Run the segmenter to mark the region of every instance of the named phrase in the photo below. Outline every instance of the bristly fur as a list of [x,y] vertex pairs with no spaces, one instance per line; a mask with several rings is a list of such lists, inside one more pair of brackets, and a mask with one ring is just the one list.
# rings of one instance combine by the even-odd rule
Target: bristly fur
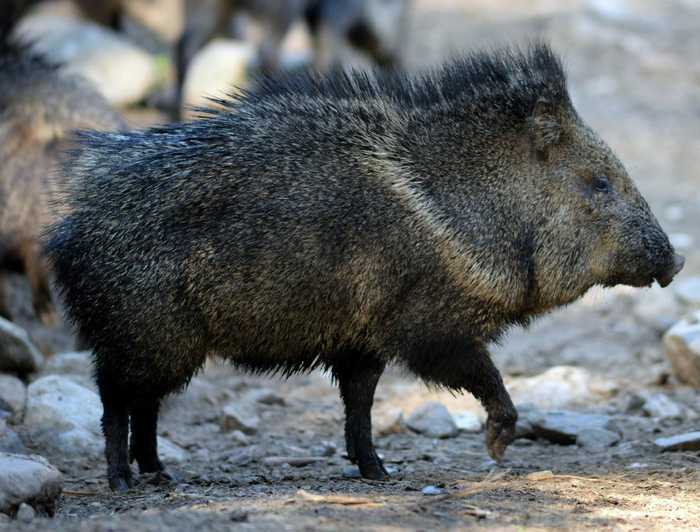
[[[77,150],[64,161],[66,216],[49,230],[46,248],[69,313],[84,339],[94,348],[97,379],[103,401],[110,485],[121,490],[131,482],[126,450],[129,416],[133,432],[132,449],[142,471],[161,471],[155,448],[155,419],[160,398],[183,387],[212,353],[250,371],[290,374],[327,366],[337,379],[346,408],[348,454],[359,463],[363,477],[387,477],[372,446],[369,413],[376,384],[387,362],[397,361],[428,383],[474,394],[488,411],[487,444],[492,457],[499,459],[513,434],[516,412],[488,352],[488,345],[508,327],[579,298],[593,284],[625,280],[632,285],[667,267],[673,249],[615,155],[579,118],[569,101],[562,64],[545,44],[535,43],[525,51],[508,49],[472,54],[424,75],[339,73],[321,79],[305,75],[270,79],[195,122],[128,133],[81,133]],[[590,184],[600,175],[608,176],[617,194],[606,200]]]
[[[330,76],[319,75],[311,71],[259,78],[254,84],[254,90],[244,90],[228,99],[213,99],[217,104],[234,110],[240,105],[255,103],[271,98],[294,99],[302,96],[324,100],[353,100],[364,101],[375,99],[399,106],[404,109],[446,105],[457,100],[467,100],[473,105],[488,105],[497,113],[511,113],[518,118],[529,116],[537,99],[547,98],[554,106],[565,104],[568,98],[566,74],[561,61],[545,42],[534,41],[525,48],[506,47],[477,51],[453,58],[440,67],[413,76],[397,71],[339,71]],[[206,114],[212,110],[200,109]]]

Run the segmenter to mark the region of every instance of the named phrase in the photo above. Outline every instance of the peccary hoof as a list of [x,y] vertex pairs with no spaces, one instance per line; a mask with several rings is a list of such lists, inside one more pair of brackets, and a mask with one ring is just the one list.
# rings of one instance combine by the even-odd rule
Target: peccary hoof
[[176,477],[166,470],[162,470],[157,472],[144,475],[148,484],[160,486],[168,485],[176,483]]
[[508,445],[514,440],[515,432],[515,422],[511,421],[495,421],[490,418],[487,420],[486,433],[486,444],[488,452],[491,458],[499,464],[502,460],[503,456]]
[[130,476],[115,476],[109,478],[109,485],[111,490],[117,493],[123,493],[129,490],[133,485],[133,481]]
[[390,477],[380,458],[376,456],[371,460],[366,462],[359,462],[358,464],[361,476],[365,479],[379,481],[384,481],[389,480]]

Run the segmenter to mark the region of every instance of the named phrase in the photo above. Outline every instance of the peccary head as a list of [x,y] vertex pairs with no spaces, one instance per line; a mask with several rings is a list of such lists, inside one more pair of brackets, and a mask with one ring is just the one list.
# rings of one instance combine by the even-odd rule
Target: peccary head
[[634,286],[647,286],[655,280],[662,286],[668,285],[683,266],[684,259],[675,253],[665,233],[621,163],[609,147],[576,114],[565,99],[556,107],[543,98],[534,105],[531,121],[531,135],[537,179],[542,187],[541,204],[542,224],[539,230],[541,242],[549,242],[545,247],[551,251],[538,259],[545,276],[548,269],[562,267],[561,257],[556,257],[556,250],[562,249],[562,242],[574,243],[564,247],[569,255],[564,261],[571,269],[569,274],[581,280],[588,278],[592,283],[608,286],[623,284]]
[[684,259],[676,254],[661,227],[615,154],[579,116],[569,98],[563,66],[548,46],[537,42],[525,52],[508,50],[477,54],[461,59],[409,87],[389,88],[390,97],[404,99],[417,109],[405,130],[405,158],[412,160],[413,182],[441,213],[440,221],[449,221],[453,236],[460,241],[459,253],[466,258],[458,268],[466,272],[464,285],[481,299],[502,304],[516,316],[539,312],[573,301],[594,285],[610,286],[620,284],[645,287],[655,280],[665,287],[682,268]]

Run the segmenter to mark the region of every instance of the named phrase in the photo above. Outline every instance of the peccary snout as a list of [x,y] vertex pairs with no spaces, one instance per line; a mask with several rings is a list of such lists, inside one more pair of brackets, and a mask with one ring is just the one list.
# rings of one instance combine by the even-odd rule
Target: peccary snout
[[682,269],[685,263],[685,259],[683,256],[679,255],[674,252],[672,259],[664,268],[654,275],[655,279],[661,287],[666,287],[671,283],[673,279]]

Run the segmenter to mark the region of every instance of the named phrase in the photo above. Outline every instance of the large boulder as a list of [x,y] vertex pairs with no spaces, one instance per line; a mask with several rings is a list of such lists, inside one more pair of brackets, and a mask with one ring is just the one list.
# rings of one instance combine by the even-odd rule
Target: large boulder
[[57,499],[62,491],[63,479],[61,473],[43,458],[35,455],[27,456],[0,452],[0,513],[13,514],[23,502],[43,513],[53,515]]
[[77,74],[91,81],[109,102],[117,107],[141,102],[158,83],[158,71],[154,57],[139,48],[118,34],[95,24],[62,16],[50,15],[37,15],[28,17],[21,22],[18,28],[19,34],[32,41],[36,49],[53,61],[64,64],[66,71]]
[[[41,448],[65,457],[84,457],[93,459],[102,457],[104,450],[104,442],[101,429],[102,406],[98,394],[65,376],[51,375],[36,380],[29,386],[25,422],[25,426],[35,443]],[[159,449],[164,460],[178,462],[186,459],[187,453],[171,442],[159,436]]]

